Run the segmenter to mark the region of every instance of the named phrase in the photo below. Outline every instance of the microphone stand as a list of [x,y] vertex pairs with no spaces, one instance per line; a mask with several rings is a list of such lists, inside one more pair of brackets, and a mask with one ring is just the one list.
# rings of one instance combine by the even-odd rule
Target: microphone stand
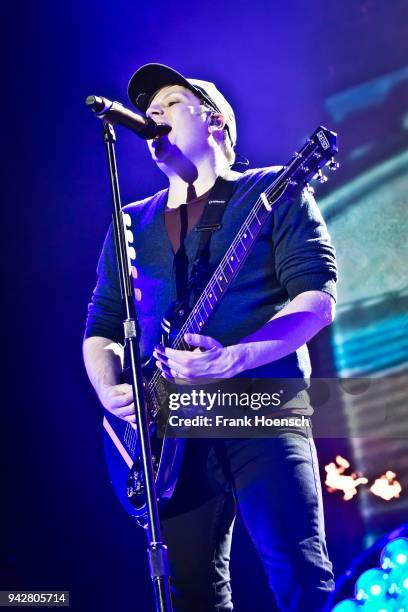
[[153,583],[157,612],[172,612],[170,593],[170,587],[167,548],[161,539],[160,523],[157,500],[147,417],[145,408],[139,343],[140,335],[140,330],[133,299],[133,289],[127,253],[126,240],[121,205],[114,144],[117,140],[112,124],[104,119],[103,124],[103,139],[106,147],[113,200],[113,224],[121,290],[126,310],[126,318],[123,323],[125,338],[129,349],[130,365],[137,427],[140,446],[147,505],[147,529],[148,546],[147,550],[151,576]]

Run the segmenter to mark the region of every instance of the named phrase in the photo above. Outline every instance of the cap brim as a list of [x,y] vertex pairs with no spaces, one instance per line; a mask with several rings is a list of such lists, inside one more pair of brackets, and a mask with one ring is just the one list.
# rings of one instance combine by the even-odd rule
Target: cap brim
[[195,88],[189,83],[187,79],[174,69],[164,65],[155,63],[151,63],[143,66],[134,73],[129,82],[128,87],[128,96],[132,103],[140,110],[144,113],[147,109],[149,102],[154,94],[156,92],[163,87],[171,85],[178,85],[183,86],[195,92]]

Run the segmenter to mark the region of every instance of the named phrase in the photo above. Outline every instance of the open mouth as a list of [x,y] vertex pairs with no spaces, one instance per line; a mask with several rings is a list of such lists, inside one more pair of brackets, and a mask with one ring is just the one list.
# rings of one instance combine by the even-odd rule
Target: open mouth
[[160,130],[153,140],[158,140],[168,135],[168,134],[171,130],[172,129],[170,125],[165,123],[157,123],[157,126],[162,127],[162,130]]

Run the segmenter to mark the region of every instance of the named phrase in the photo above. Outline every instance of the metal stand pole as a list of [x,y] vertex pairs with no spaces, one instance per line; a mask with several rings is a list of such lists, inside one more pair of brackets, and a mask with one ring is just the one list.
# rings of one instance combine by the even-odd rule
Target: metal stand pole
[[148,555],[151,576],[153,583],[156,602],[156,611],[161,612],[172,612],[170,592],[167,548],[161,540],[160,524],[156,494],[147,417],[145,409],[139,345],[140,331],[133,300],[133,289],[127,253],[125,232],[122,214],[114,145],[116,138],[112,124],[104,120],[103,127],[103,139],[106,146],[113,200],[113,223],[120,281],[121,289],[126,311],[126,318],[124,322],[124,331],[129,351],[132,382],[137,427],[140,444],[148,514],[147,519]]

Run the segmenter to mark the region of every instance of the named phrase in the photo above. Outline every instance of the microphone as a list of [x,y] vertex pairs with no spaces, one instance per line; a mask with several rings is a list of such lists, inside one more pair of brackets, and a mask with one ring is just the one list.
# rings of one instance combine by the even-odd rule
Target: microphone
[[106,98],[98,96],[91,95],[86,98],[85,103],[99,118],[107,120],[108,122],[122,125],[135,133],[140,137],[147,140],[160,136],[168,134],[171,130],[170,126],[162,123],[156,124],[153,120],[146,116],[134,112],[126,108],[119,102],[111,101]]

